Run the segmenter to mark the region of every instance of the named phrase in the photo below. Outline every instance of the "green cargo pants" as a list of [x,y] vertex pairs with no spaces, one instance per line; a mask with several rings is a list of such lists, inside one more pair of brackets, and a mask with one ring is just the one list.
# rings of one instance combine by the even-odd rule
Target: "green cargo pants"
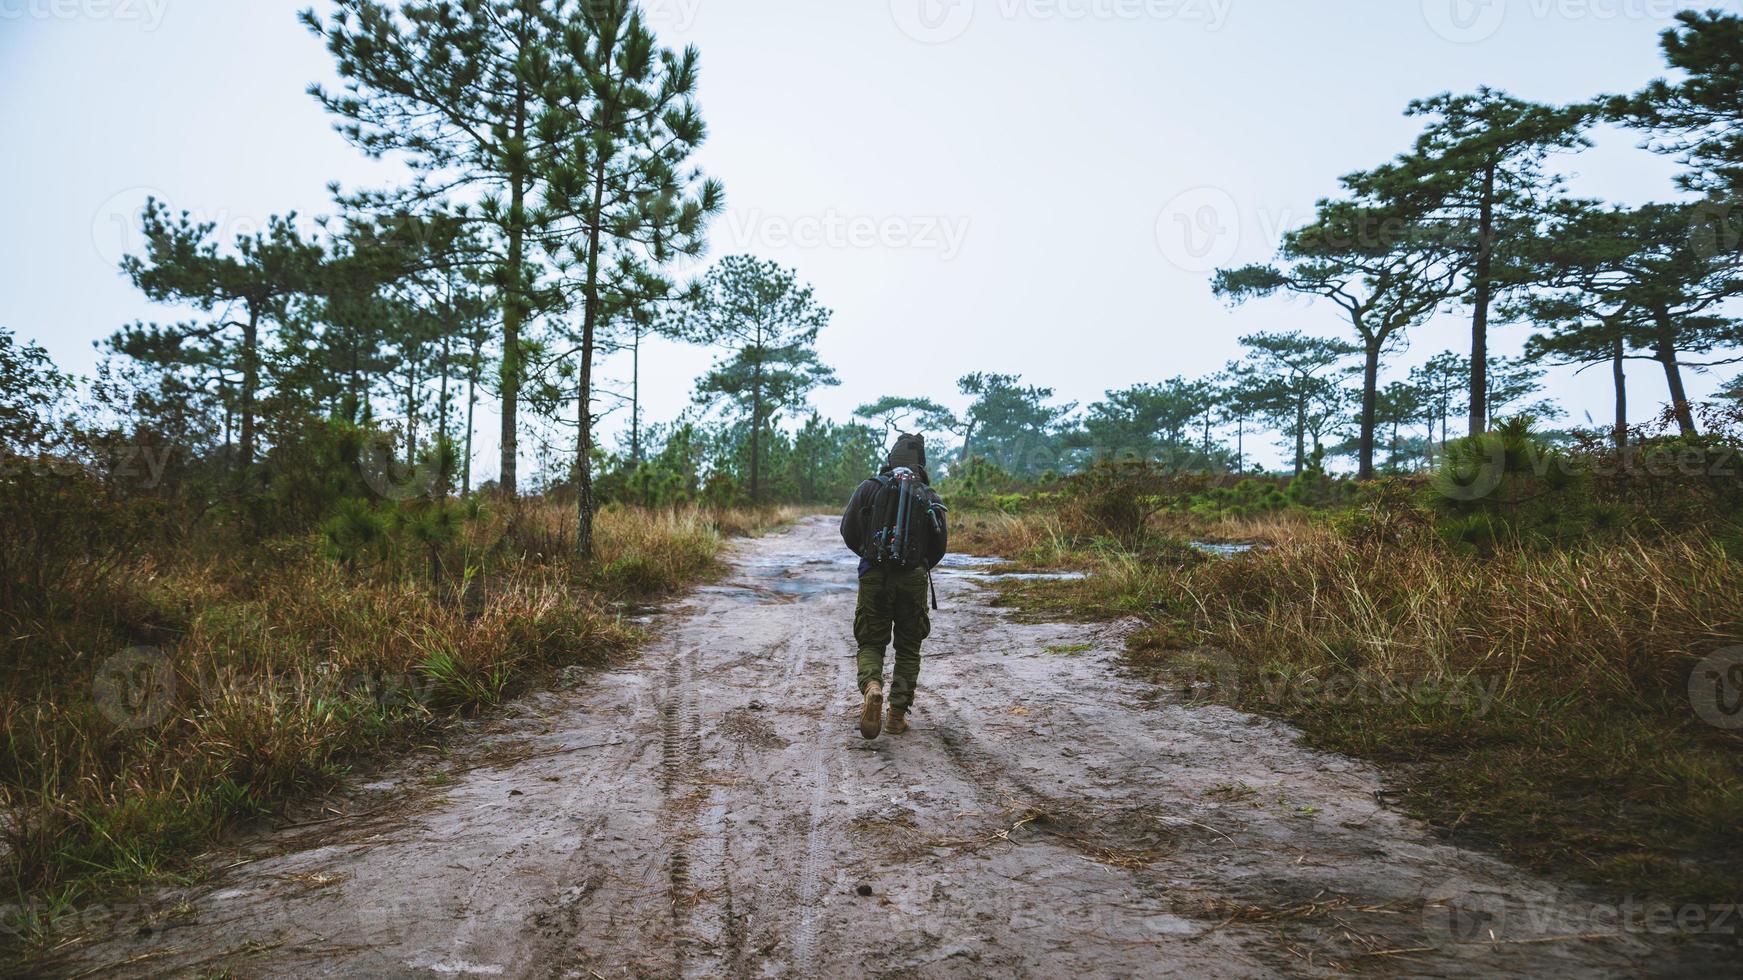
[[887,700],[892,707],[905,711],[911,706],[920,670],[922,641],[930,634],[930,623],[927,605],[928,576],[925,568],[901,569],[885,566],[873,566],[859,580],[859,591],[854,623],[854,633],[858,648],[858,682],[861,693],[872,680],[882,680],[886,648],[894,635],[895,659],[893,678],[888,687]]

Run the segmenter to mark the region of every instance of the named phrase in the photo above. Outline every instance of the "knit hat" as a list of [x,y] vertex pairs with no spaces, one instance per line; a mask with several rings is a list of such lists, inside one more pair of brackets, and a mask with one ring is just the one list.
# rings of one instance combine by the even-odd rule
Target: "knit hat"
[[923,435],[903,433],[898,436],[894,447],[890,452],[887,459],[887,468],[891,469],[903,467],[922,472],[926,466],[925,442]]

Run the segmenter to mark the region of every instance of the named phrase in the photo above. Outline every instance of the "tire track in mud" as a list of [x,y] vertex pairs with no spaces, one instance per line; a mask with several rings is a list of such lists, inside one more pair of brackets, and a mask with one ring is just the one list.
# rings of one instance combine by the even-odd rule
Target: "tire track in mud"
[[[665,689],[661,701],[661,771],[662,811],[660,821],[666,832],[666,896],[671,924],[670,952],[673,976],[686,976],[690,966],[688,926],[697,897],[692,875],[691,840],[696,836],[694,783],[700,766],[700,738],[699,709],[692,681],[700,649],[694,647],[688,652],[676,650],[667,665]],[[693,787],[688,795],[680,796],[685,786]]]
[[673,976],[743,976],[746,936],[745,911],[736,893],[733,866],[740,853],[731,814],[740,780],[733,774],[710,768],[704,729],[704,693],[697,684],[705,668],[704,646],[698,643],[674,655],[667,667],[667,683],[662,705],[662,820],[667,843],[667,898],[671,914]]
[[[809,763],[810,790],[802,849],[798,857],[798,878],[795,891],[798,917],[793,933],[791,967],[799,976],[814,975],[824,886],[823,877],[829,846],[827,827],[831,783],[828,764],[830,740],[836,735],[830,723],[830,707],[837,702],[836,698],[817,699],[814,694],[811,700],[823,702],[815,713],[816,727],[812,736]],[[816,619],[806,618],[788,639],[787,647],[794,655],[784,678],[788,693],[805,682],[805,669],[810,663]]]
[[[799,920],[795,930],[793,946],[793,967],[801,975],[811,975],[815,958],[818,924],[819,900],[822,894],[822,869],[826,844],[824,831],[829,781],[824,751],[820,748],[813,751],[812,766],[813,787],[808,824],[797,889]],[[818,741],[828,736],[825,730],[819,730]]]

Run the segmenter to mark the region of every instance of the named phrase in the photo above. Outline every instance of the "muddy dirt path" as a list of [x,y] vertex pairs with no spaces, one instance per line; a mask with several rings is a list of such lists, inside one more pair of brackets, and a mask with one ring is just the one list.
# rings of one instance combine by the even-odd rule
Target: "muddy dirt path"
[[910,734],[866,743],[854,731],[853,572],[829,519],[813,518],[784,533],[739,545],[730,579],[703,589],[653,621],[659,637],[634,664],[590,677],[575,690],[537,694],[465,737],[447,759],[410,761],[345,804],[355,815],[253,839],[204,885],[88,923],[94,939],[51,968],[58,975],[413,976],[1247,976],[1360,972],[1423,975],[1698,973],[1687,948],[1668,954],[1649,937],[1603,928],[1603,908],[1484,856],[1446,845],[1377,801],[1378,777],[1360,763],[1303,749],[1287,727],[1219,707],[1187,706],[1117,672],[1118,628],[1019,624],[985,605],[984,580],[961,566],[938,578],[941,599]]

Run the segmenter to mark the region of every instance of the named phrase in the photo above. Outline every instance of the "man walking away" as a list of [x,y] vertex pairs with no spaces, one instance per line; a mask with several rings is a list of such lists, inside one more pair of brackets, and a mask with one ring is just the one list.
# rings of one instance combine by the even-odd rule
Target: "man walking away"
[[900,735],[909,730],[906,716],[913,703],[920,667],[920,647],[931,631],[927,602],[931,569],[941,561],[947,550],[946,508],[930,484],[923,436],[901,433],[878,475],[860,485],[852,496],[841,521],[842,538],[850,550],[859,556],[859,591],[853,630],[858,647],[858,685],[864,699],[859,727],[865,739],[877,738],[883,728],[883,674],[886,649],[894,637],[895,663],[889,690],[889,734]]

